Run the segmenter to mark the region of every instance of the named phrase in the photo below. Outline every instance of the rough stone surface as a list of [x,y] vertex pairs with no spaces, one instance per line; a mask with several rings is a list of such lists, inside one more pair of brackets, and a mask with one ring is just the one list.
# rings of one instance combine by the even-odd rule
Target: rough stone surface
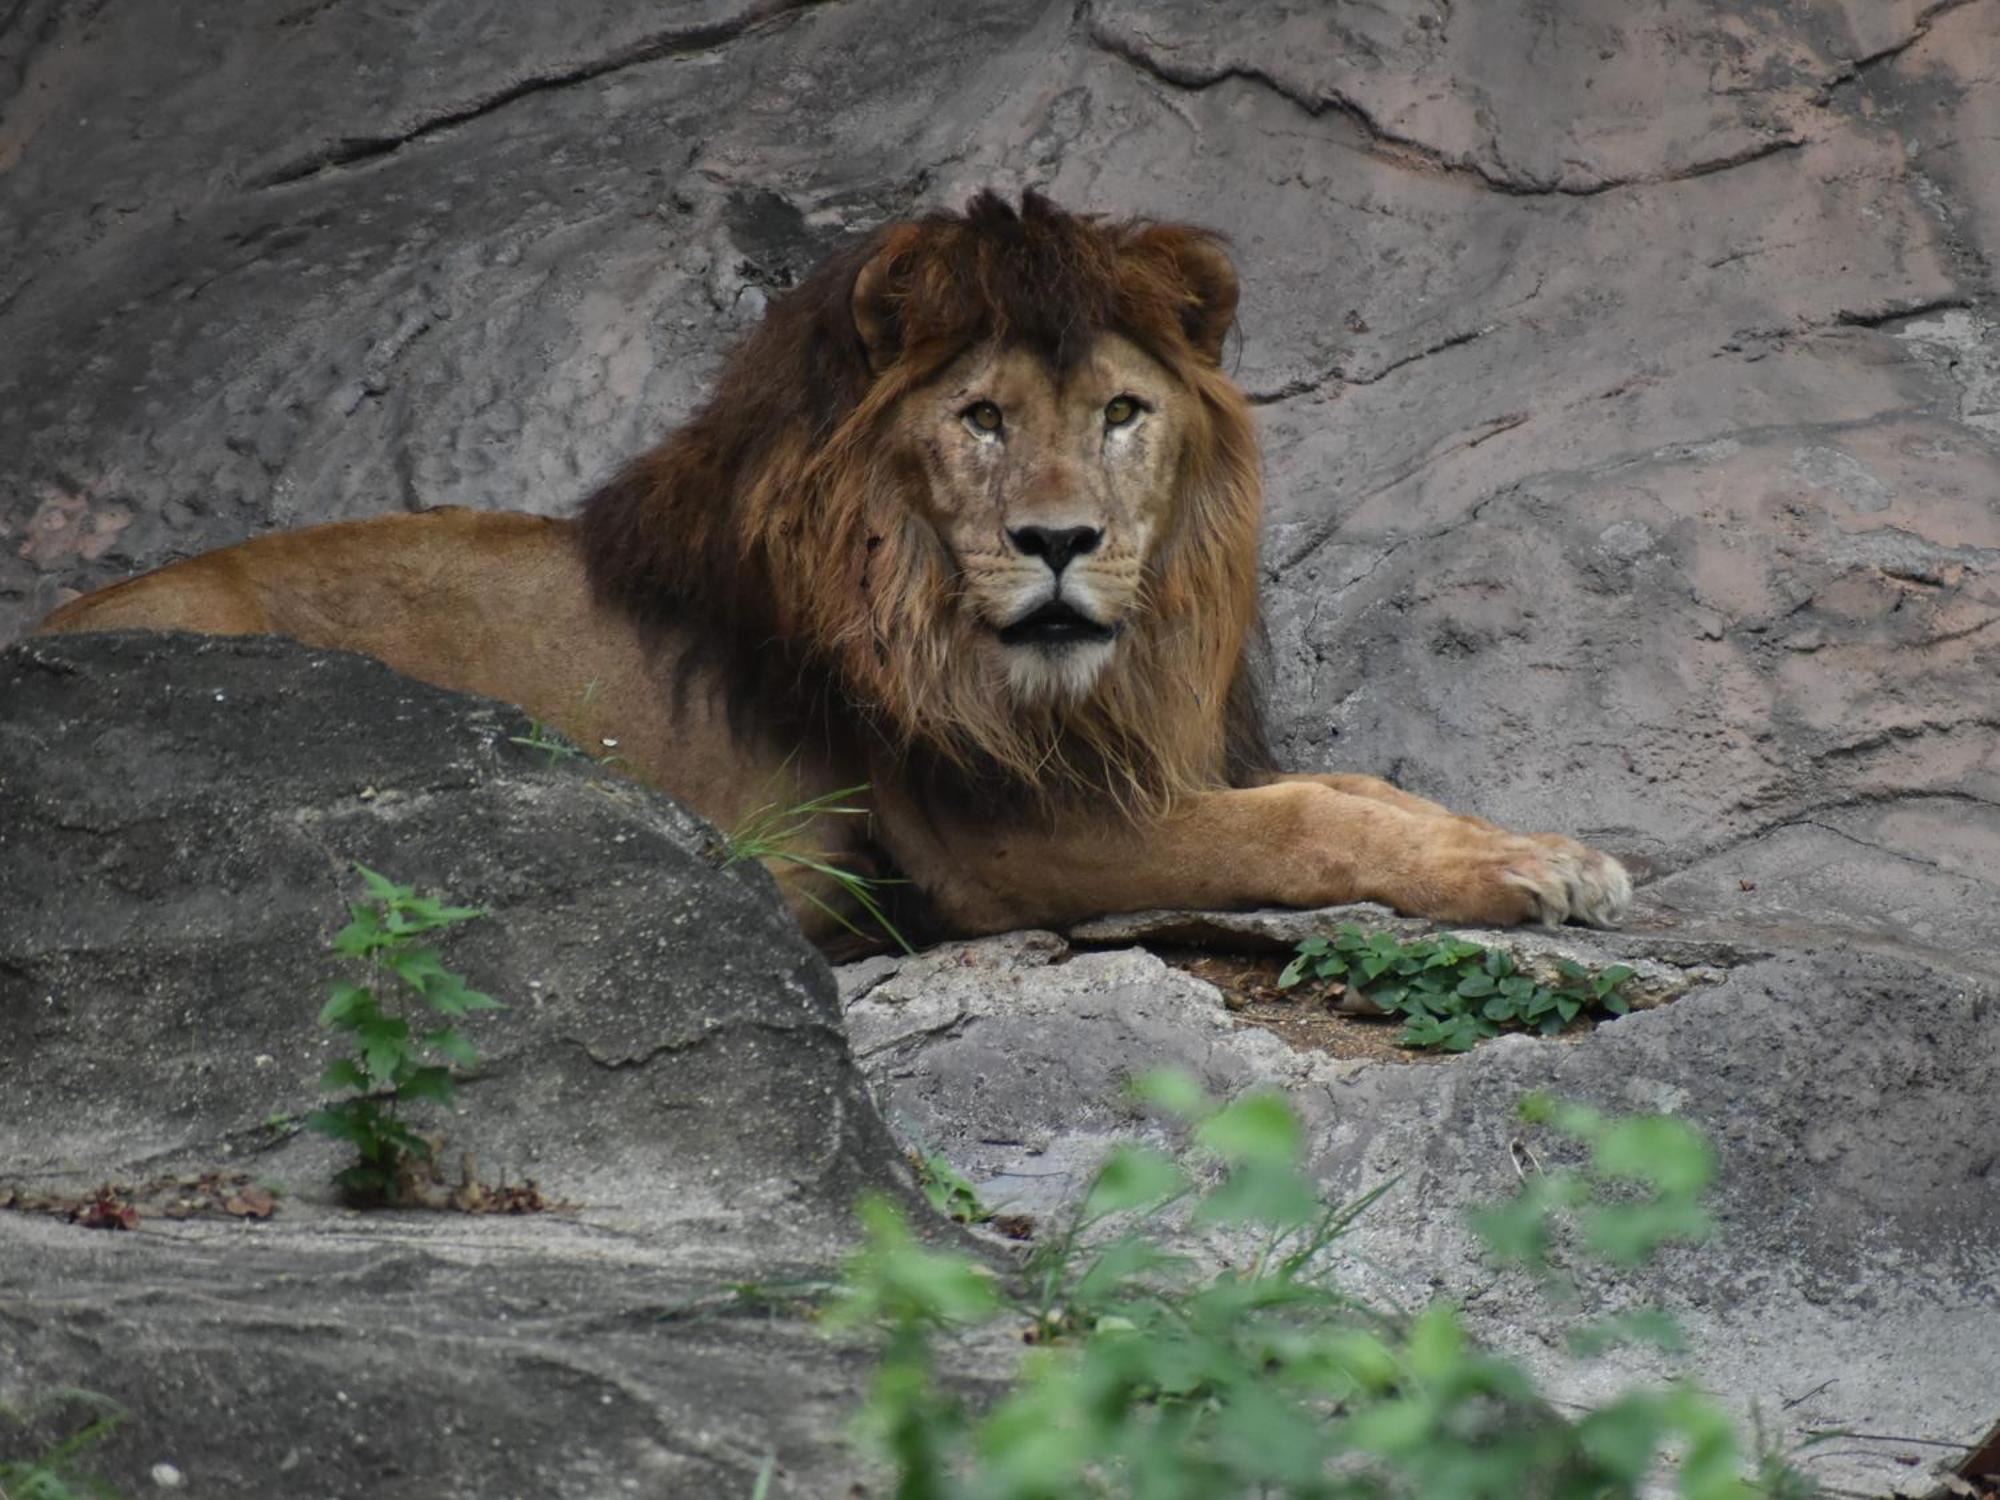
[[[908,1186],[843,1039],[832,980],[757,868],[713,868],[713,830],[671,804],[592,769],[551,768],[507,738],[525,728],[516,712],[414,684],[365,659],[277,643],[103,636],[30,642],[0,657],[0,1182],[42,1193],[223,1169],[286,1189],[269,1223],[142,1217],[137,1233],[103,1233],[20,1213],[0,1213],[0,1402],[76,1385],[118,1397],[138,1418],[105,1445],[106,1473],[136,1494],[152,1463],[173,1462],[195,1493],[354,1495],[748,1494],[764,1458],[776,1454],[788,1493],[837,1494],[853,1474],[840,1438],[863,1362],[798,1319],[673,1316],[685,1304],[728,1306],[725,1284],[825,1278],[851,1240],[855,1195]],[[484,1056],[444,1126],[448,1167],[470,1150],[486,1180],[533,1178],[568,1210],[514,1219],[417,1212],[359,1216],[333,1202],[331,1178],[345,1152],[319,1136],[266,1126],[311,1106],[337,1043],[314,1019],[328,982],[344,971],[325,946],[359,892],[355,860],[490,912],[449,939],[447,960],[509,1007],[466,1023]]]
[[[249,0],[202,17],[185,7],[0,0],[0,640],[78,589],[273,527],[447,502],[557,512],[690,409],[722,348],[841,234],[990,185],[1043,185],[1069,205],[1207,221],[1233,233],[1246,287],[1234,369],[1261,407],[1271,521],[1265,558],[1277,739],[1290,766],[1369,770],[1512,824],[1562,827],[1624,854],[1644,876],[1643,940],[1730,954],[1728,981],[1564,1047],[1508,1042],[1439,1069],[1358,1069],[1324,1108],[1329,1181],[1425,1163],[1376,1214],[1461,1294],[1476,1287],[1444,1204],[1488,1185],[1512,1089],[1548,1074],[1615,1103],[1657,1077],[1732,1149],[1730,1241],[1765,1254],[1738,1305],[1694,1284],[1680,1298],[1701,1333],[1738,1321],[1766,1340],[1717,1381],[1762,1396],[1845,1340],[1846,1374],[1784,1419],[1904,1412],[1911,1432],[1966,1443],[2000,1413],[1999,1383],[1973,1353],[1915,1385],[1908,1350],[1987,1326],[2000,1291],[1951,1226],[1992,1210],[1990,1042],[1956,1024],[2000,974],[2000,306],[2000,0],[1665,0],[1643,7],[1393,0],[1376,6],[1135,0],[1010,5],[702,0],[667,17],[633,5]],[[1212,1052],[1217,1083],[1323,1068],[1234,1037],[1193,990],[1132,956],[1030,966],[1037,983],[1105,974],[1095,1022],[1132,1053]],[[86,1162],[200,1139],[231,1101],[167,1040],[156,1102],[53,1114]],[[937,1032],[870,1053],[902,1109],[945,1142],[969,1141],[924,1070],[956,1054],[948,999]],[[188,831],[162,816],[105,854],[106,909],[146,912]],[[1082,1103],[1111,1075],[1076,1056],[1046,1080],[1048,1152],[1112,1128]],[[1844,1448],[1818,1461],[1865,1492],[1897,1476]],[[645,1097],[570,1049],[616,1119]],[[191,895],[167,911],[221,942],[222,911]],[[589,1043],[607,1057],[656,1033],[638,1017]],[[128,728],[124,761],[146,782],[151,735]],[[209,948],[160,956],[179,983]],[[65,891],[29,892],[43,931]],[[1516,1306],[1497,1290],[1479,1299],[1502,1329]],[[216,879],[252,891],[268,876],[254,864]],[[1801,1308],[1795,1343],[1767,1318]],[[995,996],[1022,988],[980,960]]]
[[[1669,1004],[1602,1024],[1581,1040],[1496,1039],[1460,1059],[1405,1066],[1303,1054],[1226,1013],[1218,991],[1142,950],[1073,951],[1055,934],[1023,933],[850,968],[841,975],[851,1038],[893,1128],[923,1151],[943,1153],[992,1205],[1062,1223],[1113,1141],[1172,1134],[1123,1096],[1130,1077],[1159,1067],[1186,1070],[1220,1098],[1261,1083],[1285,1087],[1305,1118],[1315,1174],[1332,1200],[1395,1184],[1354,1229],[1340,1274],[1355,1291],[1408,1307],[1442,1295],[1463,1304],[1476,1331],[1537,1366],[1557,1398],[1589,1404],[1631,1379],[1689,1370],[1783,1444],[1824,1428],[1976,1445],[1991,1424],[2000,1377],[2000,1195],[1993,1190],[2000,1109],[1989,1083],[2000,1063],[2000,986],[1911,960],[1836,949],[1772,954],[1714,943],[1701,955],[1713,978]],[[1460,1211],[1510,1194],[1521,1169],[1563,1149],[1519,1125],[1514,1106],[1537,1088],[1620,1111],[1669,1111],[1706,1131],[1722,1155],[1714,1241],[1670,1253],[1643,1274],[1585,1276],[1582,1308],[1552,1305],[1525,1276],[1497,1271],[1481,1260]],[[1579,1318],[1649,1300],[1667,1307],[1690,1334],[1690,1363],[1627,1355],[1593,1367],[1564,1358],[1564,1330]],[[1866,1440],[1812,1450],[1803,1466],[1841,1494],[1930,1493],[1939,1453],[1923,1443]],[[1641,965],[1689,963],[1687,940],[1596,936],[1593,954]]]

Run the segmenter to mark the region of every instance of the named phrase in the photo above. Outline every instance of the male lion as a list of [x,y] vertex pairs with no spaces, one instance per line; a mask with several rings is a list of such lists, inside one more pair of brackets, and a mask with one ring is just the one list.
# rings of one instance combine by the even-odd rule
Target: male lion
[[[726,829],[776,797],[804,799],[863,783],[867,818],[822,816],[801,837],[831,860],[905,876],[943,930],[971,934],[1151,907],[1311,906],[1372,898],[1411,914],[1472,923],[1617,921],[1631,890],[1620,864],[1562,835],[1518,835],[1358,775],[1278,775],[1267,763],[1253,682],[1261,480],[1250,410],[1219,364],[1238,285],[1216,235],[1185,226],[1076,217],[1029,193],[1018,210],[989,192],[965,210],[885,227],[778,300],[725,366],[715,395],[690,422],[587,499],[576,521],[443,509],[272,535],[170,566],[67,604],[42,625],[49,632],[145,628],[288,637],[367,653],[423,681],[510,701],[588,746],[615,739],[622,769],[676,794]],[[808,932],[832,940],[838,889],[793,865],[778,871]]]

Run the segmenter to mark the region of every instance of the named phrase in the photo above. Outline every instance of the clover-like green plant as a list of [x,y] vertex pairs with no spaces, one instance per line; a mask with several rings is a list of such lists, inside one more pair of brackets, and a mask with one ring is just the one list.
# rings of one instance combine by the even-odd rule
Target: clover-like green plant
[[1557,960],[1557,979],[1551,984],[1521,970],[1509,952],[1445,934],[1405,940],[1385,932],[1368,933],[1348,922],[1331,935],[1304,939],[1276,983],[1286,990],[1308,979],[1341,982],[1353,996],[1405,1021],[1400,1040],[1405,1046],[1464,1051],[1507,1028],[1554,1035],[1588,1010],[1620,1016],[1630,1007],[1621,991],[1635,971],[1623,964],[1594,971],[1569,959]]
[[[360,1158],[336,1179],[355,1200],[397,1202],[406,1161],[431,1157],[432,1144],[410,1127],[402,1112],[404,1105],[421,1102],[448,1108],[455,1096],[454,1067],[476,1066],[477,1052],[455,1023],[469,1012],[501,1008],[498,1000],[468,987],[463,977],[445,966],[438,952],[421,941],[425,936],[485,915],[479,908],[448,906],[357,863],[373,899],[350,905],[350,922],[332,940],[333,951],[363,968],[365,979],[334,982],[319,1019],[352,1040],[354,1054],[334,1060],[321,1075],[323,1090],[353,1090],[352,1096],[321,1107],[305,1117],[305,1128],[354,1145]],[[439,1018],[440,1025],[421,1024],[424,1010]]]

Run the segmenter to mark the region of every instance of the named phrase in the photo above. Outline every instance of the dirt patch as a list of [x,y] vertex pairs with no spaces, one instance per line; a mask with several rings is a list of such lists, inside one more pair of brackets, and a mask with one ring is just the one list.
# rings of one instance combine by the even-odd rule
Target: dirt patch
[[[1151,949],[1165,963],[1217,986],[1227,1008],[1238,1021],[1273,1032],[1294,1049],[1315,1051],[1339,1058],[1410,1064],[1437,1064],[1465,1055],[1433,1047],[1407,1047],[1398,1042],[1404,1025],[1402,1017],[1353,1014],[1341,1008],[1342,986],[1310,979],[1282,991],[1276,982],[1288,959],[1285,955],[1240,953],[1174,948]],[[1598,1018],[1585,1012],[1560,1033],[1544,1040],[1573,1041],[1594,1030]]]
[[1406,1048],[1397,1042],[1403,1026],[1399,1018],[1354,1016],[1335,1010],[1334,986],[1312,980],[1285,991],[1275,985],[1287,959],[1280,955],[1230,954],[1180,949],[1154,950],[1165,963],[1217,986],[1226,1006],[1238,1021],[1271,1031],[1295,1049],[1315,1051],[1342,1058],[1421,1064],[1448,1061],[1453,1054],[1435,1050]]

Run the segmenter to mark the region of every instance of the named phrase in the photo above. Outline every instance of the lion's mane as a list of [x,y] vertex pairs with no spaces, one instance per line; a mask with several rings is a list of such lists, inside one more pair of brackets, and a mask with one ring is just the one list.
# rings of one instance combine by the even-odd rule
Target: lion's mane
[[[1254,682],[1260,635],[1255,567],[1261,508],[1259,461],[1249,408],[1218,362],[1235,307],[1235,281],[1213,235],[1191,227],[1147,222],[1110,223],[1064,212],[1031,192],[1018,210],[989,192],[955,213],[890,226],[840,253],[776,302],[728,360],[712,396],[691,420],[586,501],[580,531],[594,588],[648,625],[673,632],[721,670],[735,709],[750,707],[780,733],[864,736],[894,750],[910,774],[949,780],[972,806],[1107,799],[1131,813],[1162,811],[1184,792],[1244,778],[1267,767]],[[1096,686],[1080,701],[1022,705],[982,663],[948,552],[923,517],[920,475],[884,439],[896,405],[966,349],[988,338],[1023,340],[1061,369],[1109,330],[1125,335],[1170,369],[1198,399],[1169,528],[1148,563],[1142,607]]]

